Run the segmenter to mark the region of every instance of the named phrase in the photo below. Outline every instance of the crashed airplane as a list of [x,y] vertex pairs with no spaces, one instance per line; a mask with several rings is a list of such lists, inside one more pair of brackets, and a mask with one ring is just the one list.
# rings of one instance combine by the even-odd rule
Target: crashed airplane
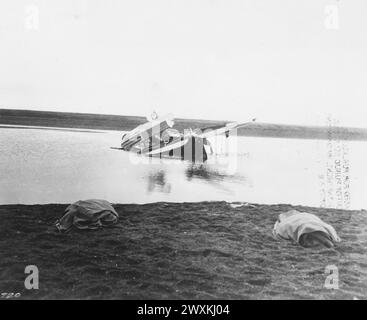
[[190,129],[185,129],[183,133],[173,128],[174,124],[173,116],[169,115],[158,119],[158,117],[141,125],[130,131],[123,134],[120,148],[111,148],[135,153],[152,157],[186,160],[199,163],[207,161],[208,155],[213,154],[213,149],[208,138],[220,135],[224,135],[228,138],[231,132],[248,124],[248,123],[239,124],[234,121],[223,126],[213,126],[204,128]]

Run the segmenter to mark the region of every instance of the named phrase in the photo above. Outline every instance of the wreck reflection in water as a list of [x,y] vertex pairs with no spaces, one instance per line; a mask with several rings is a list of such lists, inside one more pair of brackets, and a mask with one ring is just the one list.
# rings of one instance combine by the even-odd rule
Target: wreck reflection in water
[[232,174],[228,174],[224,171],[219,170],[206,164],[191,164],[186,168],[185,173],[188,181],[195,179],[200,179],[205,180],[209,182],[218,182],[223,181],[227,179],[233,182],[244,182],[247,180],[244,176],[236,174],[236,175]]
[[[187,181],[194,184],[198,181],[211,184],[211,185],[224,191],[231,191],[225,187],[222,183],[227,181],[233,183],[248,183],[248,180],[242,175],[227,174],[224,170],[220,170],[211,165],[200,163],[202,164],[198,164],[191,163],[186,166],[185,170],[180,172],[179,180],[184,179],[185,176]],[[149,171],[146,178],[147,184],[147,192],[150,193],[158,192],[167,194],[171,192],[172,188],[172,184],[169,180],[170,175],[167,171],[167,168],[160,167]]]
[[152,192],[157,192],[170,193],[171,191],[171,184],[167,182],[166,173],[164,169],[160,169],[158,170],[149,172],[147,182],[148,180],[148,184],[147,191],[151,193]]
[[[68,203],[83,199],[104,199],[113,203],[187,202],[204,201],[242,201],[267,204],[284,203],[355,209],[366,208],[367,169],[366,165],[367,157],[365,152],[366,142],[352,141],[328,141],[289,139],[239,137],[236,157],[215,155],[210,156],[207,162],[201,165],[172,159],[155,159],[110,149],[110,145],[117,146],[121,139],[121,132],[74,132],[58,130],[47,130],[8,128],[2,128],[0,136],[0,166],[3,170],[0,182],[0,204],[18,204]],[[335,185],[329,182],[329,177],[339,177],[343,185]]]

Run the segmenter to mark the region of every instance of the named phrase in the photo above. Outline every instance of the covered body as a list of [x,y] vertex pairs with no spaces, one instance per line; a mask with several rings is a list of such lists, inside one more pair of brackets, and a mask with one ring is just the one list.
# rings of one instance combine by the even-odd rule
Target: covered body
[[320,218],[312,214],[305,212],[300,212],[296,210],[290,210],[290,211],[280,214],[278,221],[274,224],[273,234],[275,238],[279,239],[292,240],[303,246],[312,246],[320,243],[328,247],[333,246],[334,242],[339,242],[340,240],[334,228],[320,219]]
[[91,199],[89,200],[81,200],[74,203],[70,205],[65,209],[65,213],[60,219],[56,221],[56,226],[59,231],[69,231],[73,227],[80,229],[96,229],[108,225],[115,224],[118,220],[119,215],[108,201],[104,200],[96,199]]

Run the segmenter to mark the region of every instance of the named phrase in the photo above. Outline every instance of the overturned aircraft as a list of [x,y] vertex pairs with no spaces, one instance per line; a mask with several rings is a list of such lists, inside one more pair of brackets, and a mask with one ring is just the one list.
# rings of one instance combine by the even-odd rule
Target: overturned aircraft
[[212,154],[213,150],[208,138],[219,135],[224,135],[228,138],[231,132],[238,128],[247,125],[248,123],[239,124],[234,121],[225,125],[213,126],[202,128],[193,129],[189,128],[181,132],[173,128],[174,121],[172,116],[166,116],[161,118],[152,120],[145,123],[128,132],[123,134],[121,143],[121,147],[115,149],[131,152],[152,157],[186,160],[193,162],[204,162],[208,159],[208,155]]

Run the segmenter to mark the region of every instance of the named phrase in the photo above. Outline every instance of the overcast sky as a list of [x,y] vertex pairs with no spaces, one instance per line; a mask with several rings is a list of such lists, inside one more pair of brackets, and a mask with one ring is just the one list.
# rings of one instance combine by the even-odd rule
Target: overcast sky
[[366,127],[367,83],[367,0],[298,0],[253,0],[133,0],[59,0],[29,1],[0,0],[0,108],[13,108],[135,115],[147,115],[154,109],[161,114],[171,112],[177,117],[241,120],[257,117],[259,121],[304,124],[325,124],[328,113],[345,125]]

